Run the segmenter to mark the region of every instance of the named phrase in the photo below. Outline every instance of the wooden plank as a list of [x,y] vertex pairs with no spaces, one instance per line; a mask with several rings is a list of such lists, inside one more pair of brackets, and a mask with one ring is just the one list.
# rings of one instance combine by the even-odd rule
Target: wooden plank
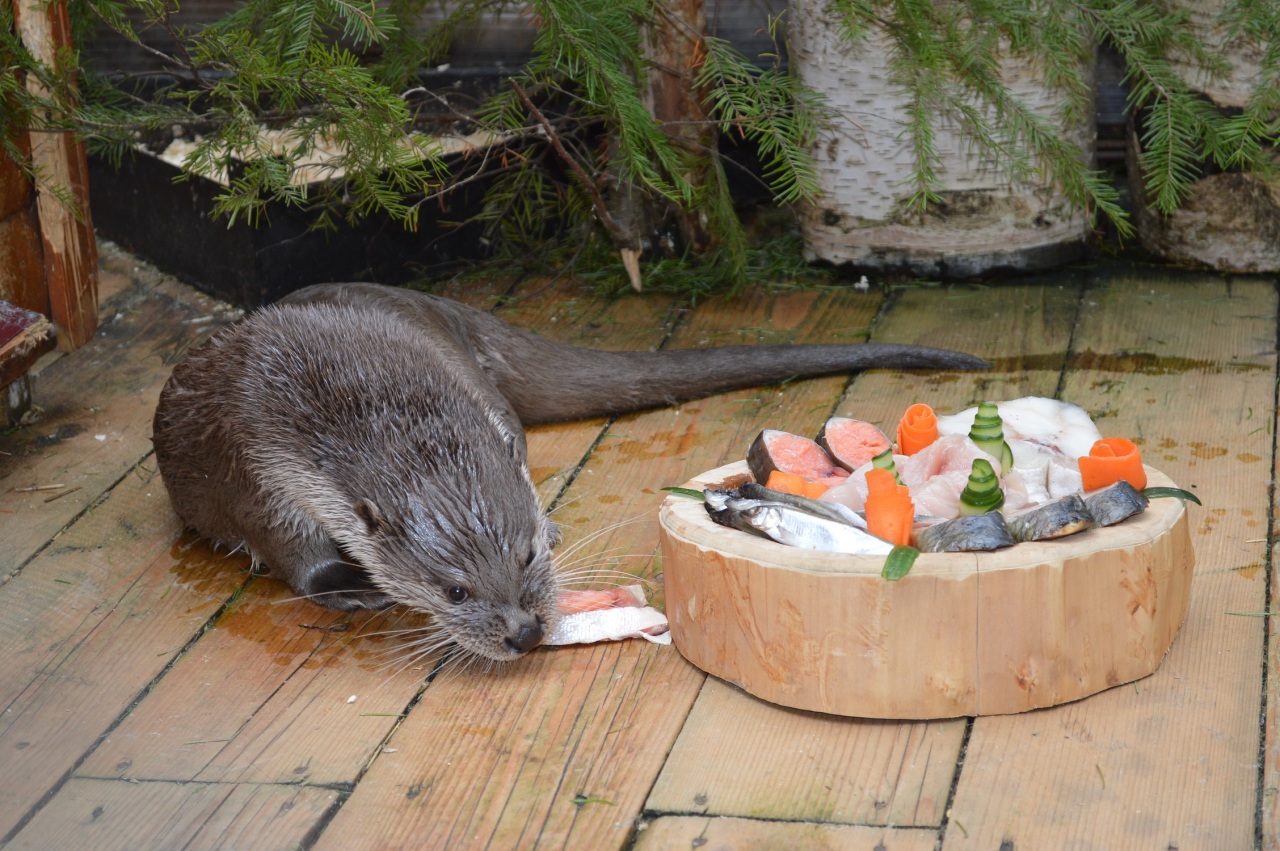
[[998,401],[1029,395],[1053,396],[1064,364],[1080,296],[1078,275],[1045,276],[1044,285],[960,286],[941,288],[910,288],[902,291],[889,314],[876,326],[876,342],[921,343],[967,351],[988,359],[993,369],[979,372],[875,371],[860,376],[840,403],[839,413],[873,422],[892,436],[904,408],[917,401],[927,402],[940,413],[953,413],[987,400]]
[[0,578],[21,566],[74,518],[86,510],[151,451],[151,421],[158,396],[174,362],[192,342],[227,318],[224,306],[165,277],[139,274],[105,306],[102,332],[72,356],[63,356],[35,376],[35,401],[45,412],[38,422],[6,438],[5,452],[0,455]]
[[634,846],[635,851],[660,851],[677,848],[704,849],[708,851],[747,851],[771,849],[802,849],[815,851],[932,851],[936,838],[936,831],[927,829],[900,829],[864,826],[761,821],[748,819],[690,816],[665,816],[644,825]]
[[1269,470],[1247,459],[1270,456],[1274,410],[1276,294],[1270,283],[1197,276],[1171,280],[1145,274],[1140,281],[1121,278],[1088,292],[1062,397],[1090,408],[1104,433],[1131,436],[1152,452],[1150,461],[1205,501],[1205,508],[1190,507],[1197,564],[1187,619],[1163,666],[1150,678],[1071,704],[1029,714],[975,720],[944,848],[1108,848],[1113,847],[1252,848],[1258,777],[1261,618],[1226,615],[1227,611],[1261,611],[1266,596],[1262,572],[1239,569],[1264,563],[1267,552],[1256,523],[1268,510]]
[[248,784],[135,783],[105,780],[76,779],[69,782],[61,795],[33,819],[6,847],[14,849],[92,848],[96,851],[141,851],[145,849],[286,848],[304,847],[308,834],[340,798],[336,791],[302,786],[279,786]]
[[282,583],[265,579],[255,580],[77,771],[80,776],[157,780],[279,783],[350,784],[371,758],[426,676],[420,666],[395,675],[379,658],[394,645],[390,636],[369,634],[386,628],[395,614],[361,613],[354,616],[322,609],[307,601],[292,600],[292,592]]
[[698,812],[706,815],[813,821],[825,823],[905,826],[940,825],[952,778],[959,741],[956,723],[877,721],[780,708],[714,678],[709,677],[644,807],[657,814]]
[[214,556],[204,547],[179,538],[177,520],[165,507],[157,477],[138,470],[113,491],[108,499],[75,524],[0,591],[0,706],[0,751],[5,752],[5,770],[0,780],[0,837],[6,834],[65,775],[244,580],[245,557]]
[[[318,844],[326,848],[397,847],[411,842],[522,847],[538,844],[597,848],[620,847],[703,679],[671,649],[631,644],[544,652],[503,670],[501,679],[465,671],[432,686],[391,740],[397,759],[380,756]],[[566,544],[587,539],[590,529],[609,530],[589,543],[592,553],[614,549],[639,556],[629,569],[642,569],[656,545],[657,531],[652,512],[660,500],[660,486],[684,481],[691,472],[719,465],[726,456],[740,456],[762,423],[794,422],[799,427],[817,429],[845,379],[827,378],[764,390],[744,391],[619,419],[600,443],[573,484],[557,517],[567,521]],[[868,324],[879,297],[811,292],[701,304],[672,345],[723,343],[732,337],[819,339]],[[572,798],[579,793],[611,802],[611,806],[575,805]],[[416,789],[413,807],[394,804]],[[447,801],[447,807],[417,803],[429,791],[432,802]]]
[[[36,185],[38,210],[51,317],[61,330],[58,336],[59,346],[68,351],[84,345],[93,337],[97,324],[97,256],[88,196],[88,166],[83,142],[72,133],[31,131],[31,161],[42,177]],[[14,0],[16,30],[33,57],[75,82],[74,69],[65,68],[65,53],[73,48],[66,1]],[[34,73],[26,77],[27,88],[37,97],[51,96]],[[55,187],[72,200],[72,207],[50,189]]]

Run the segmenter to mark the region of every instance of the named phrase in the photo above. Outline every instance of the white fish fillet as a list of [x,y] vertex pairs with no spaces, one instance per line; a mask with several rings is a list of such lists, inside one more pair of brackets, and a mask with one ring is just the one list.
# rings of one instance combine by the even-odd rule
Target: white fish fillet
[[573,613],[562,616],[549,634],[544,638],[543,645],[559,646],[624,640],[630,638],[642,638],[653,643],[667,645],[671,643],[668,621],[665,614],[652,607],[645,606],[645,593],[640,585],[623,586],[621,590],[629,592],[631,604],[620,604],[610,608]]
[[[663,613],[651,607],[626,607],[584,612],[563,616],[542,643],[555,646],[625,640],[631,638],[642,638],[656,644],[669,645],[671,641],[667,617]],[[661,629],[660,635],[653,633]]]
[[[1013,443],[1015,439],[1073,460],[1087,454],[1101,435],[1088,413],[1078,405],[1044,397],[1030,396],[997,403],[1005,436],[1014,452],[1015,467],[1026,466],[1019,458],[1018,447]],[[953,415],[938,417],[939,434],[969,434],[978,408],[974,407]]]

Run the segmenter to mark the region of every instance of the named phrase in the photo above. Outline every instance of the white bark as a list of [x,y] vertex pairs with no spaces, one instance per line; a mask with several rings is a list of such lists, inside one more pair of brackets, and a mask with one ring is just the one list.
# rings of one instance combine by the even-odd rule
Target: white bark
[[[818,141],[816,152],[825,196],[802,212],[802,229],[808,258],[871,268],[906,270],[920,275],[975,276],[996,270],[1028,270],[1063,262],[1077,256],[1089,231],[1085,213],[1072,209],[1060,194],[1041,186],[1011,185],[953,125],[938,119],[936,144],[940,153],[944,203],[923,217],[905,211],[915,160],[905,123],[909,101],[906,92],[889,80],[888,36],[874,34],[854,45],[840,35],[839,17],[827,0],[791,0],[790,58],[802,83],[823,94],[840,116],[839,126]],[[1054,115],[1060,95],[1044,86],[1033,68],[1010,62],[1003,67],[1004,81],[1016,96],[1040,114]],[[1080,147],[1082,158],[1091,157],[1094,132],[1091,126],[1065,129]]]

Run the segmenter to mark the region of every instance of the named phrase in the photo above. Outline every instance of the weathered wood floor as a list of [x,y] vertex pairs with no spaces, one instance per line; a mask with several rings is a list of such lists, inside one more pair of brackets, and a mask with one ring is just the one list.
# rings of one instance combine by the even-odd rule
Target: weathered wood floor
[[220,305],[104,247],[103,328],[89,347],[44,366],[36,388],[45,419],[0,440],[0,846],[15,848],[559,848],[1124,849],[1280,848],[1275,619],[1269,619],[1276,408],[1277,281],[1148,271],[1079,271],[991,287],[909,288],[897,292],[803,291],[686,306],[662,296],[604,301],[565,286],[451,293],[553,337],[599,348],[635,349],[765,341],[873,340],[923,342],[972,350],[996,363],[991,374],[868,374],[787,383],[618,419],[539,427],[530,434],[531,466],[570,543],[603,530],[590,551],[625,555],[625,569],[655,577],[659,488],[741,456],[761,426],[811,433],[834,411],[889,425],[910,402],[926,399],[942,411],[1025,394],[1055,395],[1085,405],[1108,433],[1140,439],[1147,458],[1205,501],[1192,511],[1197,567],[1188,619],[1162,667],[1153,676],[1073,704],[1017,716],[924,723],[865,721],[773,708],[699,672],[672,650],[638,642],[538,652],[500,672],[455,671],[424,685],[430,665],[394,673],[394,638],[375,634],[412,621],[399,612],[349,618],[294,600],[280,583],[248,576],[246,557],[216,554],[180,531],[151,458],[150,419],[159,389],[184,346],[230,316]]

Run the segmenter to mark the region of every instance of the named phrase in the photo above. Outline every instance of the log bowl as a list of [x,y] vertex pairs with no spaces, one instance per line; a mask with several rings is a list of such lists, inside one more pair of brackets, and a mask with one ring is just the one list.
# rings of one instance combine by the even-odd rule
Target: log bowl
[[[801,709],[868,718],[921,719],[1015,713],[1072,701],[1153,673],[1168,650],[1187,611],[1194,561],[1186,509],[1180,499],[1154,499],[1145,512],[1114,526],[986,553],[921,554],[907,577],[893,583],[882,578],[883,557],[824,553],[793,548],[713,523],[699,500],[672,494],[662,503],[659,515],[666,607],[675,646],[693,664],[769,702]],[[706,472],[685,485],[691,488],[732,487],[750,478],[745,461]],[[1151,486],[1174,486],[1167,476],[1147,467]]]

